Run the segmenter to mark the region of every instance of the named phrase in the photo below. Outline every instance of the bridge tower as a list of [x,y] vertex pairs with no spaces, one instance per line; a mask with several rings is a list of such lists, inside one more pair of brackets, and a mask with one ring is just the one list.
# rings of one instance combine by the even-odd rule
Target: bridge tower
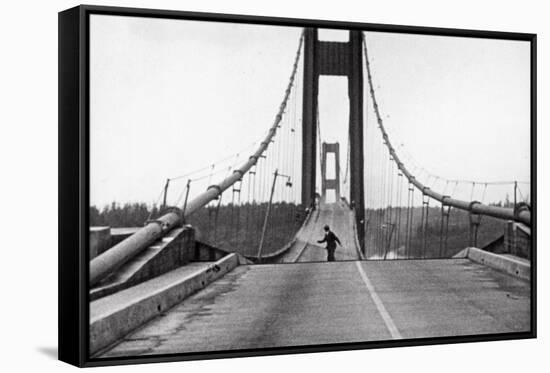
[[309,205],[314,201],[316,178],[316,156],[318,109],[318,98],[319,76],[324,75],[346,76],[348,80],[350,160],[350,192],[349,201],[355,211],[357,226],[357,232],[361,248],[364,248],[364,219],[363,148],[363,67],[362,44],[362,32],[358,30],[349,31],[349,40],[346,42],[318,41],[318,30],[314,28],[306,28],[304,36],[304,77],[303,96],[302,193],[302,203]]
[[[321,191],[322,199],[326,201],[326,190],[335,190],[335,196],[337,202],[340,198],[340,170],[339,147],[339,143],[328,143],[322,142],[322,155],[321,166],[322,184]],[[335,161],[334,168],[335,166],[335,177],[332,179],[327,179],[327,154],[333,153]]]

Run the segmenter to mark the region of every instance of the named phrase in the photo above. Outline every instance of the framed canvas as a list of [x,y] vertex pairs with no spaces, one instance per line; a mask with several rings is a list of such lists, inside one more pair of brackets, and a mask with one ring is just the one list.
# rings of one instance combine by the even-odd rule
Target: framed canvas
[[535,34],[451,29],[80,5],[59,13],[59,359],[78,366],[91,366],[530,338],[536,337],[536,38]]

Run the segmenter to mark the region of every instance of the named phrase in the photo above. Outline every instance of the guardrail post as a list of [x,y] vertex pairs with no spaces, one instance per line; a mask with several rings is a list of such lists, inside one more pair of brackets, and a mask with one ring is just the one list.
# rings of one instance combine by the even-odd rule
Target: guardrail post
[[440,236],[440,240],[439,257],[442,258],[447,251],[447,250],[449,219],[451,207],[450,205],[446,205],[445,199],[451,197],[444,195],[441,202],[441,217]]
[[[425,189],[430,189],[428,188],[426,186],[422,192],[422,206],[421,227],[422,239],[421,244],[422,254],[422,258],[426,258],[426,249],[427,241],[426,237],[428,221],[429,205],[429,195],[427,199],[426,196]],[[426,208],[426,213],[424,213],[424,208]]]
[[470,231],[469,229],[470,239],[470,247],[477,247],[477,245],[478,231],[481,220],[481,215],[470,212],[469,215]]

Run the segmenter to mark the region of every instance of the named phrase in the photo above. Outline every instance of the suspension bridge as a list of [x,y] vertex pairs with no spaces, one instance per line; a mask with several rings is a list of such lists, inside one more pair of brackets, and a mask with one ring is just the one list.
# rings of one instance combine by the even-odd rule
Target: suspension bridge
[[[348,42],[321,41],[315,28],[305,28],[299,38],[287,87],[271,125],[266,125],[265,136],[232,155],[185,174],[167,178],[157,199],[159,208],[154,208],[140,229],[94,228],[91,233],[90,269],[90,354],[105,357],[327,344],[400,339],[521,332],[531,330],[530,307],[531,207],[528,182],[518,181],[449,180],[422,169],[404,149],[394,146],[378,104],[367,40],[361,31],[350,31]],[[347,145],[327,141],[322,137],[318,108],[319,76],[348,77],[349,121]],[[327,263],[327,253],[321,241],[324,226],[328,224],[341,240],[334,262]],[[488,188],[509,191],[515,199],[506,203],[486,201]],[[375,115],[366,120],[367,110]],[[492,228],[484,233],[483,224]]]

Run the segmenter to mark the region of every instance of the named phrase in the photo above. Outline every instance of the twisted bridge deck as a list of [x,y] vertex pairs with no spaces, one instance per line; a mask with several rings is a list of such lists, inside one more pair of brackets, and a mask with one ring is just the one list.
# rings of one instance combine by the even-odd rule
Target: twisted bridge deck
[[280,261],[284,263],[327,261],[327,252],[323,244],[316,243],[318,240],[322,239],[324,234],[323,227],[328,224],[341,241],[342,245],[337,247],[334,258],[338,261],[345,260],[356,260],[360,259],[360,253],[356,237],[354,212],[342,201],[339,202],[327,204],[321,203],[309,219],[296,236],[296,240],[287,253]]

